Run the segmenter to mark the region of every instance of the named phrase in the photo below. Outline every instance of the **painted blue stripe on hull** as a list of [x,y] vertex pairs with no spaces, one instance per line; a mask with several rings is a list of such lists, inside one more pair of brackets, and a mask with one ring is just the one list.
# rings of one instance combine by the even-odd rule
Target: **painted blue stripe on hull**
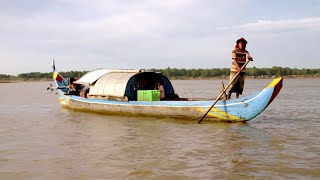
[[[130,105],[139,105],[158,106],[175,106],[200,107],[204,107],[211,106],[214,101],[131,101],[127,102],[115,101],[105,100],[91,99],[83,98],[78,96],[68,95],[68,97],[75,100],[89,103],[108,104]],[[243,104],[243,102],[247,101],[253,98],[259,94],[257,93],[253,95],[238,99],[225,101],[218,101],[217,105],[214,107],[225,106],[227,101],[227,105],[233,104]]]
[[[160,106],[173,106],[196,107],[207,107],[212,105],[213,101],[135,101],[123,102],[117,101],[103,100],[91,99],[83,98],[78,96],[68,95],[71,99],[88,103],[108,104],[131,105],[137,105]],[[255,109],[261,109],[256,107],[261,106],[264,108],[270,99],[271,96],[273,91],[273,88],[267,88],[262,91],[263,92],[253,94],[253,95],[242,98],[231,100],[223,101],[218,101],[217,106],[216,104],[215,108],[225,111],[225,107],[227,106],[228,108],[228,112],[233,112],[229,110],[233,108],[238,108],[240,107],[248,109],[249,106],[255,106]]]

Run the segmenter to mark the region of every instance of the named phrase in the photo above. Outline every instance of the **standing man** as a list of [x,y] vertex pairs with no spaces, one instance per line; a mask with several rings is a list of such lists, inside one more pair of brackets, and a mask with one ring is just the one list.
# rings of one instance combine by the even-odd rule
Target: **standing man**
[[[230,82],[236,74],[240,71],[242,67],[246,62],[247,59],[251,61],[253,61],[252,58],[246,48],[247,41],[243,38],[241,38],[236,41],[236,45],[233,51],[232,52],[232,65],[230,71]],[[237,79],[232,84],[228,89],[227,91],[228,93],[228,99],[230,99],[232,93],[235,92],[237,98],[242,94],[244,85],[245,69],[247,68],[244,68],[241,72]]]

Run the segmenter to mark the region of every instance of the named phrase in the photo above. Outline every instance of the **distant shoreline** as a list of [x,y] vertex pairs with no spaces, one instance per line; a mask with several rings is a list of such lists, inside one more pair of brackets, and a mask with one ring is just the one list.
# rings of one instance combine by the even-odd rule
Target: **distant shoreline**
[[[222,68],[200,69],[183,69],[171,68],[169,67],[164,69],[145,69],[144,71],[148,72],[149,71],[162,73],[162,74],[170,79],[175,80],[196,80],[219,79],[229,79],[230,68]],[[296,78],[294,79],[311,78],[320,78],[320,68],[314,69],[302,69],[283,67],[275,66],[271,68],[258,68],[254,67],[246,69],[246,79],[270,79],[281,76],[289,79]],[[52,81],[53,72],[30,72],[28,73],[21,73],[17,75],[0,74],[0,82],[10,83],[11,82],[41,81]],[[64,77],[81,77],[88,73],[88,71],[63,71],[58,73]]]
[[[291,76],[247,76],[244,78],[249,79],[273,79],[278,77],[282,77],[286,79],[320,79],[320,76],[314,75],[306,76],[308,75],[299,76],[293,75],[289,75]],[[38,79],[32,78],[30,79],[0,79],[0,83],[14,83],[31,82],[49,82],[54,80],[52,79]],[[203,78],[181,77],[172,77],[168,79],[172,80],[224,80],[229,79],[229,76],[220,76],[218,77]]]
[[[282,77],[286,79],[320,79],[320,76],[295,76],[289,75],[291,76],[245,76],[245,79],[273,79],[278,77]],[[220,77],[215,77],[205,78],[201,78],[183,77],[172,77],[168,79],[172,80],[213,80],[211,79],[216,80],[229,79],[229,76],[222,76]]]
[[8,79],[2,80],[0,78],[0,83],[15,83],[30,82],[44,82],[53,81],[53,79],[16,79],[6,80]]

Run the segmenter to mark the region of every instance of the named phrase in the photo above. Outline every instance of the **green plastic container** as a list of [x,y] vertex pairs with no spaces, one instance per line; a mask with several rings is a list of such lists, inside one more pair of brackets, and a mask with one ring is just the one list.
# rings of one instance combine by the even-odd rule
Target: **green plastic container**
[[137,93],[137,100],[140,101],[160,101],[160,90],[138,90]]

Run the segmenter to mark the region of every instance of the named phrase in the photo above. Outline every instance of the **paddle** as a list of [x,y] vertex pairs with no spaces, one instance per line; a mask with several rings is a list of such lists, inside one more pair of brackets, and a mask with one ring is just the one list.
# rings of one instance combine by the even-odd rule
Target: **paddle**
[[227,86],[220,94],[215,101],[211,106],[201,118],[198,122],[200,124],[205,117],[214,106],[219,100],[224,93],[225,95],[225,92],[234,81],[237,80],[237,79],[241,72],[246,66],[249,62],[251,60],[246,59],[248,60],[246,62],[233,78]]

